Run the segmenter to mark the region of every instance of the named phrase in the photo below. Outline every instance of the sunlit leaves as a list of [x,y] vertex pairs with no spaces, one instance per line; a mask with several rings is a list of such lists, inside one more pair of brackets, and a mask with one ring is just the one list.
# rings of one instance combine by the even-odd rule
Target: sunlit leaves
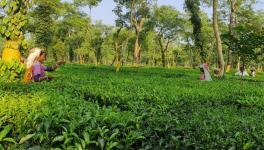
[[2,0],[0,4],[5,13],[2,24],[0,21],[1,30],[0,32],[6,39],[17,40],[22,38],[21,30],[22,32],[23,28],[27,22],[27,10],[29,5],[29,1],[25,0],[26,1],[18,1]]

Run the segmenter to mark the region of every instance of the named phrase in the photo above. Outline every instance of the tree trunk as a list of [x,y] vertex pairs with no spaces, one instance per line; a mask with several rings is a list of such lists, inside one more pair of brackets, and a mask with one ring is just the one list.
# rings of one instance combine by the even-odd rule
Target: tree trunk
[[136,38],[134,52],[134,59],[137,67],[138,66],[140,65],[140,61],[141,57],[140,59],[141,55],[141,48],[139,43],[140,31],[139,32],[137,28],[136,31],[137,29],[136,34]]
[[119,28],[117,31],[116,35],[114,37],[114,47],[116,55],[115,58],[115,62],[116,72],[119,72],[121,67],[121,53],[120,48],[119,35],[122,29],[123,28]]
[[70,62],[73,62],[74,58],[74,52],[72,48],[69,48],[69,58]]
[[83,55],[80,54],[78,55],[79,59],[79,64],[84,64],[84,62]]
[[166,52],[167,52],[170,41],[168,40],[167,40],[165,48],[163,45],[161,39],[158,39],[159,44],[161,49],[161,53],[162,65],[164,67],[166,67]]
[[241,63],[240,62],[241,58],[239,56],[238,58],[237,67],[237,71],[241,71],[240,70]]
[[232,50],[233,44],[232,39],[231,41],[233,35],[234,35],[233,29],[234,29],[236,23],[235,22],[236,18],[235,20],[236,16],[236,7],[235,9],[237,1],[238,0],[231,0],[230,6],[231,10],[230,15],[229,32],[230,36],[230,41],[228,50],[228,54],[227,65],[226,72],[230,72],[230,71],[232,67]]
[[116,72],[119,72],[121,67],[121,56],[120,52],[119,43],[118,41],[115,41],[115,49],[116,55],[115,62]]
[[190,67],[193,67],[194,69],[193,60],[193,56],[192,49],[189,38],[187,36],[186,42],[187,40],[187,44],[188,48],[187,46],[188,50],[188,54],[189,62]]
[[145,18],[142,18],[139,20],[136,19],[135,16],[131,16],[131,20],[135,29],[136,35],[135,45],[134,50],[134,59],[136,63],[135,66],[139,66],[141,61],[141,45],[139,41],[141,31],[145,21]]
[[218,63],[220,71],[219,76],[222,77],[224,76],[224,69],[225,65],[224,64],[224,60],[222,50],[222,43],[219,31],[218,22],[218,11],[217,13],[218,5],[218,0],[213,0],[213,27],[216,40],[216,47],[218,58]]
[[257,70],[257,72],[262,72],[263,70],[263,68],[261,64],[259,64]]
[[[128,52],[128,55],[127,56],[129,56],[128,43],[129,42],[129,35],[127,35],[126,39],[123,47],[122,47],[123,49],[122,52],[125,55],[126,51]],[[128,60],[128,59],[124,59],[124,58],[122,58],[122,62],[124,62],[126,64]],[[127,57],[128,58],[128,57]]]
[[96,54],[96,65],[98,65],[102,63],[102,55],[101,48],[97,48],[99,49],[96,49],[95,56]]
[[[165,56],[164,54],[165,58],[164,61],[166,65],[166,60],[167,62],[166,58],[166,54],[168,50],[169,44],[170,42],[168,38],[164,51]],[[170,67],[170,66],[169,65],[169,67]]]
[[163,45],[161,40],[159,37],[158,41],[161,49],[161,54],[162,66],[165,67],[166,66],[165,53]]

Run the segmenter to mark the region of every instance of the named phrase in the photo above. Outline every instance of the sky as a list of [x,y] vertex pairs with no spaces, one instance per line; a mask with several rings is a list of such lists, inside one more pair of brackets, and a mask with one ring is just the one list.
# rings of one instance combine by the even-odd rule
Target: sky
[[[100,20],[105,24],[110,25],[114,25],[115,23],[115,14],[111,11],[114,9],[115,5],[113,1],[114,0],[102,0],[102,1],[99,5],[99,6],[92,9],[92,19],[94,23],[96,20]],[[181,11],[184,11],[184,0],[158,0],[158,5],[171,5],[175,7],[177,9]],[[264,0],[256,0],[258,1],[256,5],[254,7],[255,10],[264,10]],[[211,9],[207,8],[202,8],[206,11],[210,14],[211,14]],[[85,8],[85,12],[89,13],[88,7],[86,10]]]

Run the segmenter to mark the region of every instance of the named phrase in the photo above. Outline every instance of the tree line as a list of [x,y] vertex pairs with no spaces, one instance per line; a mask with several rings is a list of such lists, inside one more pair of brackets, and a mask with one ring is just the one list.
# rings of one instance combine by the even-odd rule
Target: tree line
[[[251,0],[226,0],[222,1],[214,0],[210,1],[206,0],[185,0],[184,13],[169,5],[158,6],[156,0],[114,0],[115,6],[113,11],[116,15],[115,26],[106,25],[99,21],[93,23],[91,19],[93,15],[92,10],[93,7],[100,5],[101,0],[76,0],[72,1],[50,0],[2,0],[0,3],[1,7],[0,12],[0,31],[1,35],[0,42],[4,43],[0,48],[2,51],[2,59],[9,59],[6,57],[12,57],[11,51],[6,49],[16,49],[25,56],[28,54],[28,49],[34,47],[40,47],[47,51],[49,60],[57,60],[62,59],[70,62],[83,64],[85,63],[114,65],[119,72],[121,66],[125,65],[142,66],[140,65],[170,67],[174,66],[195,67],[201,63],[208,62],[213,66],[220,69],[220,76],[223,76],[225,71],[229,71],[241,65],[247,66],[252,65],[256,66],[260,72],[263,68],[264,22],[264,11],[256,11],[252,8],[257,1]],[[211,16],[201,8],[208,7],[213,16]],[[87,14],[81,10],[87,7],[91,10]]]

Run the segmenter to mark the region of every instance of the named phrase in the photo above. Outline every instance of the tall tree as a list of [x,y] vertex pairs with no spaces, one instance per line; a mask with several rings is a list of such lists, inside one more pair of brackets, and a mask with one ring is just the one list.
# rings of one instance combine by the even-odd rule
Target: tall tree
[[[62,20],[58,20],[55,25],[55,33],[56,39],[59,39],[64,42],[65,46],[67,50],[68,56],[70,62],[74,62],[75,54],[82,55],[79,53],[75,53],[75,50],[80,48],[84,39],[85,36],[87,41],[91,41],[90,36],[86,37],[89,30],[90,30],[91,27],[90,18],[86,15],[79,12],[78,11],[77,7],[71,3],[64,3],[64,9],[65,12],[62,17],[63,18]],[[89,44],[85,44],[86,46],[84,47],[91,47],[87,45]]]
[[204,49],[204,45],[202,37],[202,23],[200,15],[200,0],[185,0],[185,4],[187,9],[191,14],[191,18],[190,19],[193,26],[193,35],[196,49],[198,49],[201,57],[201,60],[204,61],[206,60],[207,55]]
[[228,13],[229,11],[229,40],[227,56],[227,64],[226,71],[229,72],[231,70],[233,61],[232,52],[234,52],[235,49],[234,48],[235,46],[232,40],[232,37],[236,36],[235,35],[234,29],[238,23],[237,16],[239,12],[241,7],[252,8],[253,4],[257,3],[256,2],[256,0],[229,0],[225,3],[224,1],[223,4],[224,8],[229,8]]
[[122,7],[123,6],[119,3],[118,2],[114,10],[112,11],[116,14],[117,18],[115,21],[116,26],[117,28],[113,36],[114,42],[115,56],[115,60],[114,58],[115,62],[116,72],[119,72],[121,67],[121,43],[122,43],[120,38],[120,34],[123,28],[127,26],[126,22],[124,18],[125,18],[125,15],[121,12],[123,12]]
[[238,69],[240,64],[244,65],[245,66],[253,62],[255,62],[254,64],[258,65],[258,69],[259,68],[263,65],[262,61],[261,56],[263,56],[264,38],[263,34],[264,28],[263,30],[264,22],[264,13],[256,12],[253,11],[252,8],[248,7],[241,6],[238,13],[237,14],[237,22],[236,26],[233,30],[234,34],[228,38],[232,40],[227,43],[227,45],[232,42],[233,50],[233,54],[234,58],[236,56],[241,59],[238,59]]
[[213,26],[216,42],[216,49],[218,60],[218,66],[220,70],[219,75],[221,77],[225,76],[224,75],[225,64],[222,50],[222,43],[219,30],[218,21],[218,0],[213,0]]
[[142,29],[146,19],[148,15],[149,3],[147,0],[132,0],[129,9],[130,7],[130,21],[135,30],[136,36],[134,51],[134,59],[137,65],[139,65],[141,61],[141,44],[139,40]]
[[230,11],[229,26],[230,43],[229,46],[228,51],[227,66],[226,71],[229,72],[231,70],[232,66],[232,55],[233,47],[235,46],[233,46],[231,38],[234,36],[234,31],[233,31],[236,24],[236,20],[237,6],[237,0],[230,0]]
[[120,6],[122,6],[121,10],[122,9],[124,9],[128,11],[123,15],[126,16],[124,19],[129,21],[131,27],[133,27],[136,35],[136,37],[134,45],[134,60],[136,65],[139,65],[141,61],[141,45],[140,38],[143,27],[146,20],[149,14],[150,5],[152,1],[153,0],[113,0]]
[[54,21],[53,20],[51,17],[52,13],[52,8],[49,6],[45,4],[41,4],[37,6],[37,8],[33,11],[35,20],[34,25],[36,26],[35,29],[34,33],[36,38],[35,38],[36,40],[35,41],[37,46],[43,48],[48,49],[48,47],[52,41],[52,37]]
[[162,6],[157,8],[156,8],[153,16],[154,24],[156,25],[154,25],[157,32],[157,40],[159,44],[161,53],[161,58],[163,67],[167,66],[166,65],[166,54],[168,50],[170,44],[178,37],[177,34],[179,34],[180,31],[183,31],[183,28],[184,20],[180,18],[180,13],[171,6]]
[[89,55],[89,52],[93,50],[91,45],[92,39],[92,26],[89,17],[85,15],[81,14],[77,12],[73,12],[73,13],[66,15],[64,19],[61,23],[61,26],[59,26],[61,33],[62,31],[61,39],[64,35],[65,39],[65,44],[68,50],[68,52],[69,58],[71,62],[77,59],[77,57],[80,63],[84,63],[85,56]]
[[36,46],[43,48],[46,50],[48,50],[48,48],[51,44],[53,39],[54,30],[55,16],[60,12],[61,8],[60,6],[61,6],[60,0],[47,1],[45,0],[35,0],[33,4],[34,4],[33,11],[31,12],[32,20],[33,20],[31,23],[31,32],[34,36],[35,38],[35,42]]

